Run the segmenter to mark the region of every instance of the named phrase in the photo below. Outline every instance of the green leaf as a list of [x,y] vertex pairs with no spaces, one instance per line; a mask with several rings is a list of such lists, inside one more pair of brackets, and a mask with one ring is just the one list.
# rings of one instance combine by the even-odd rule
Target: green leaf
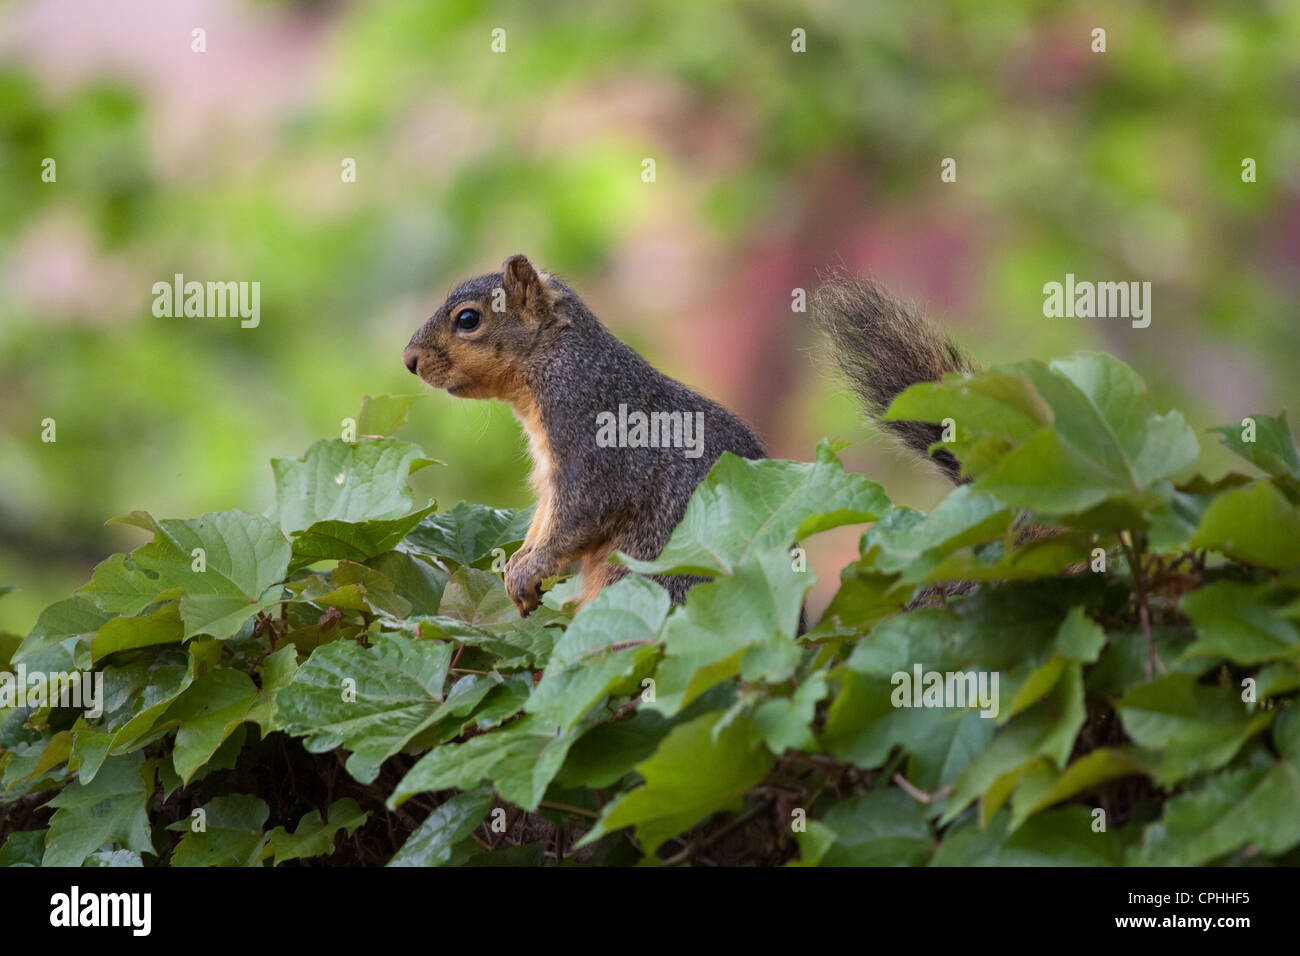
[[948,833],[936,852],[931,865],[964,867],[981,866],[1116,866],[1122,863],[1123,846],[1116,831],[1093,831],[1091,810],[1082,806],[1071,806],[1035,815],[1013,833],[1008,829],[1008,813],[1000,811],[984,829],[972,823],[955,828]]
[[412,613],[419,615],[436,615],[449,577],[446,572],[415,556],[397,551],[393,551],[365,561],[366,566],[376,570],[392,583],[396,592],[412,606]]
[[1015,793],[1010,830],[1018,829],[1031,815],[1080,793],[1090,791],[1114,779],[1147,772],[1146,764],[1128,749],[1100,747],[1079,758],[1058,774],[1049,764],[1041,785],[1035,785],[1023,777]]
[[410,615],[412,606],[405,598],[397,594],[395,584],[383,574],[369,566],[342,559],[330,574],[331,585],[343,591],[351,591],[362,600],[363,606],[367,606],[391,618],[403,619]]
[[405,540],[408,546],[462,566],[479,566],[493,560],[493,550],[502,549],[497,557],[507,556],[524,540],[534,509],[497,509],[461,502],[453,510],[426,518]]
[[934,836],[925,818],[925,807],[898,789],[888,788],[855,796],[835,804],[820,822],[834,834],[834,841],[820,857],[820,866],[925,866],[934,848]]
[[171,856],[171,866],[260,866],[266,840],[262,829],[269,816],[269,808],[263,800],[245,793],[216,797],[203,807],[203,830],[196,829],[198,818],[191,816],[170,825],[167,829],[186,833]]
[[339,559],[362,562],[393,550],[424,518],[436,509],[436,503],[400,518],[351,521],[328,519],[314,522],[307,529],[295,533],[292,542],[293,556],[289,570],[295,571],[320,560]]
[[651,756],[674,725],[683,715],[670,719],[647,709],[639,708],[630,715],[622,719],[601,724],[589,730],[573,745],[555,782],[563,787],[579,787],[602,788],[611,786],[633,771],[634,767]]
[[1206,864],[1248,845],[1263,854],[1280,855],[1300,844],[1300,769],[1293,755],[1275,764],[1250,766],[1215,774],[1165,804],[1163,818],[1147,827],[1136,859],[1143,864],[1163,866],[1196,866]]
[[647,661],[648,646],[656,643],[671,603],[667,591],[654,582],[634,576],[628,576],[602,591],[579,611],[552,652],[543,677],[526,705],[528,712],[539,714],[566,729],[574,726],[594,706]]
[[817,625],[801,638],[807,642],[817,642],[843,637],[856,637],[869,631],[881,621],[904,609],[908,600],[906,595],[891,593],[898,577],[879,573],[871,569],[869,560],[848,565],[841,572],[840,586]]
[[181,619],[179,602],[170,601],[149,614],[136,617],[119,616],[105,622],[91,642],[92,661],[98,662],[108,655],[121,651],[162,644],[180,643],[184,637],[184,625]]
[[[1085,575],[1068,579],[1019,582],[986,588],[956,600],[950,598],[946,607],[916,609],[887,619],[856,643],[847,664],[860,673],[890,679],[896,674],[911,674],[919,663],[924,672],[998,672],[1000,701],[1005,704],[1015,699],[1023,684],[1058,651],[1058,636],[1072,606],[1090,606],[1107,586],[1101,575]],[[1007,712],[1006,706],[1000,706],[1001,715]]]
[[965,463],[976,440],[997,436],[1016,442],[1023,441],[1040,429],[1051,424],[1054,417],[1053,409],[1039,393],[1021,366],[1011,366],[1004,369],[991,369],[975,375],[952,376],[939,383],[926,382],[911,386],[895,398],[883,419],[887,421],[910,420],[939,423],[950,417],[956,425],[957,440],[945,445]]
[[116,615],[112,612],[103,610],[84,597],[74,597],[51,605],[38,616],[35,626],[12,655],[10,663],[15,664],[29,659],[34,653],[56,645],[71,637],[81,637],[92,635]]
[[685,604],[672,612],[663,628],[665,656],[656,673],[656,700],[648,705],[667,715],[672,715],[714,685],[739,673],[746,680],[784,681],[791,676],[803,653],[793,639],[798,623],[803,596],[815,579],[810,571],[793,571],[789,554],[782,548],[749,552],[735,567],[732,576],[692,587]]
[[319,810],[312,810],[301,818],[294,832],[290,834],[285,827],[277,827],[270,832],[263,855],[274,855],[273,865],[279,865],[290,860],[332,855],[334,848],[334,840],[337,833],[341,830],[350,835],[365,823],[369,814],[361,809],[352,798],[342,798],[329,806],[326,819],[322,820]]
[[136,753],[108,759],[90,784],[72,781],[47,804],[58,809],[50,820],[42,866],[79,866],[94,851],[109,844],[121,844],[124,849],[154,853],[146,807],[149,791],[141,772],[144,760],[143,754]]
[[410,406],[416,401],[425,396],[421,394],[411,395],[384,394],[375,396],[364,395],[357,426],[358,434],[365,436],[388,436],[406,423],[408,419]]
[[[1274,417],[1262,414],[1253,414],[1240,425],[1226,425],[1211,430],[1221,434],[1225,446],[1272,476],[1300,478],[1300,456],[1284,412],[1280,416]],[[1253,441],[1244,440],[1247,435],[1247,421],[1253,422]]]
[[693,493],[684,516],[658,558],[646,562],[619,552],[619,560],[642,574],[686,573],[710,576],[730,573],[753,551],[790,547],[797,539],[841,525],[875,520],[891,507],[880,486],[860,475],[847,473],[826,442],[818,446],[816,461],[810,463],[765,459],[747,460],[725,452]]
[[422,636],[474,645],[501,658],[492,665],[498,668],[528,667],[534,669],[545,666],[558,633],[546,626],[564,618],[550,609],[538,609],[527,619],[521,618],[496,575],[470,567],[461,567],[448,580],[437,617],[415,620]]
[[192,683],[195,673],[195,658],[175,648],[163,647],[150,656],[144,656],[123,666],[105,668],[104,698],[105,714],[101,725],[112,734],[110,753],[120,753],[143,746],[145,740],[176,698]]
[[173,758],[174,769],[184,783],[188,783],[195,773],[207,763],[230,734],[246,720],[252,707],[259,699],[258,689],[249,676],[242,671],[219,667],[202,675],[189,686],[168,710],[164,719],[178,722]]
[[975,493],[970,485],[962,485],[949,494],[930,515],[907,521],[882,522],[872,527],[864,539],[864,554],[873,553],[876,569],[886,573],[904,573],[904,580],[918,582],[946,555],[958,549],[999,539],[1010,527],[1015,514],[992,496]]
[[493,806],[493,795],[490,789],[484,788],[454,796],[437,807],[416,829],[387,865],[392,867],[409,866],[443,866],[452,861],[457,846],[469,838]]
[[41,865],[46,835],[46,829],[12,832],[0,850],[0,867],[35,866]]
[[1079,514],[1111,498],[1142,494],[1155,483],[1193,464],[1200,453],[1196,437],[1178,412],[1158,415],[1139,376],[1116,358],[1102,353],[1084,353],[1050,363],[1026,362],[937,385],[911,389],[896,400],[886,418],[940,421],[947,416],[956,422],[960,440],[949,445],[976,478],[971,492],[989,494],[1009,505],[1052,515]]
[[506,593],[499,577],[489,572],[462,565],[449,579],[439,607],[439,614],[480,628],[488,628],[496,625],[512,623],[520,619],[517,611]]
[[164,589],[157,574],[151,575],[137,566],[124,554],[116,554],[97,565],[90,582],[78,589],[78,593],[87,595],[99,608],[130,617],[138,614],[148,606],[158,601],[179,596],[178,589]]
[[[221,640],[233,636],[248,617],[279,602],[290,556],[290,545],[266,518],[237,511],[210,513],[199,519],[168,519],[160,521],[141,511],[119,520],[154,532],[154,540],[132,552],[131,560],[147,572],[154,572],[161,589],[181,588],[180,616],[185,626],[185,638],[205,633]],[[203,549],[203,570],[196,570],[195,549]]]
[[824,674],[818,673],[807,677],[790,697],[779,697],[763,702],[755,711],[752,718],[755,732],[774,754],[780,755],[789,750],[813,750],[816,744],[810,727],[813,720],[817,703],[826,697],[829,691]]
[[1238,561],[1270,568],[1282,569],[1300,566],[1300,507],[1295,506],[1271,481],[1261,481],[1222,493],[1209,505],[1191,542],[1193,547],[1219,551]]
[[577,844],[583,846],[608,833],[627,826],[634,826],[647,854],[652,856],[664,841],[690,828],[698,821],[718,811],[739,809],[748,790],[764,778],[774,759],[765,749],[754,745],[754,731],[747,720],[738,720],[713,733],[725,713],[718,710],[676,727],[664,740],[654,756],[636,767],[646,781],[645,785],[622,795],[609,803],[594,827]]
[[1295,622],[1280,613],[1280,609],[1294,597],[1294,591],[1271,584],[1255,585],[1232,581],[1220,581],[1184,595],[1178,608],[1191,619],[1197,630],[1200,639],[1184,652],[1187,657],[1207,656],[1222,657],[1242,665],[1251,665],[1279,659],[1300,660],[1300,633]]
[[280,526],[286,535],[306,529],[322,519],[352,522],[403,517],[412,511],[412,495],[407,481],[410,474],[434,462],[423,457],[417,445],[390,439],[364,440],[351,444],[338,439],[316,441],[302,459],[272,459]]
[[265,658],[260,668],[259,697],[247,714],[246,720],[258,724],[264,738],[273,731],[283,729],[274,717],[274,702],[279,690],[289,685],[298,668],[296,648],[291,644],[287,644]]
[[69,758],[69,769],[77,771],[79,780],[86,784],[91,782],[107,757],[113,740],[113,735],[88,728],[76,729],[72,752]]
[[836,673],[842,687],[829,710],[819,744],[838,760],[869,770],[883,764],[895,746],[900,746],[909,754],[908,779],[920,789],[933,792],[951,784],[987,746],[995,732],[994,720],[981,717],[977,711],[919,707],[893,707],[891,701],[891,680],[862,676],[845,668]]
[[1226,764],[1250,738],[1268,726],[1273,717],[1271,712],[1251,713],[1234,688],[1201,684],[1190,674],[1173,673],[1131,690],[1115,705],[1127,733],[1140,747],[1163,751],[1159,767],[1154,775],[1157,783],[1168,785],[1194,773],[1216,769]]
[[1070,661],[1048,696],[1040,703],[1016,716],[998,732],[991,745],[978,756],[954,783],[941,822],[945,824],[953,819],[976,797],[981,797],[981,818],[986,824],[1010,794],[1021,773],[1040,756],[1047,757],[1059,768],[1066,765],[1077,735],[1085,720],[1081,664]]
[[1083,608],[1076,606],[1070,610],[1057,633],[1053,655],[1045,662],[1029,674],[1017,689],[1009,704],[1001,709],[998,719],[1000,725],[1034,704],[1052,689],[1070,661],[1094,664],[1106,642],[1105,631],[1085,616]]
[[535,809],[545,795],[546,788],[559,770],[569,749],[577,735],[576,731],[565,731],[530,714],[501,729],[474,737],[461,744],[439,746],[423,757],[404,777],[388,801],[393,809],[414,794],[453,788],[470,791],[484,782],[490,782],[503,799],[529,810]]
[[398,752],[411,738],[432,723],[442,701],[444,685],[453,650],[452,645],[413,641],[395,634],[377,636],[374,647],[364,648],[346,640],[318,647],[275,698],[277,719],[288,733],[306,738],[304,744],[311,753],[322,753],[342,745],[352,751],[346,769],[361,783],[373,782],[384,759]]

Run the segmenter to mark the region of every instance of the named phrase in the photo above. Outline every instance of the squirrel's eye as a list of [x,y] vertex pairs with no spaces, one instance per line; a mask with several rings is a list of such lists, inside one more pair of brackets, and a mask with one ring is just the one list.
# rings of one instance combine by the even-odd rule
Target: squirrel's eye
[[481,323],[481,315],[476,309],[465,309],[456,314],[454,326],[457,331],[467,332],[475,330]]

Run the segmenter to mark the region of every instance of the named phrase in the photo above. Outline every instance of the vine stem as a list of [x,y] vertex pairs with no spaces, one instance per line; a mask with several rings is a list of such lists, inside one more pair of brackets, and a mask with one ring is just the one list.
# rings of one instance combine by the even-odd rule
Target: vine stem
[[1144,667],[1148,684],[1154,680],[1156,664],[1160,664],[1161,672],[1166,670],[1158,657],[1151,631],[1146,574],[1136,542],[1138,538],[1131,531],[1126,533],[1127,541],[1124,542],[1127,549],[1137,594],[1138,613],[1147,648],[1147,659]]
[[923,804],[929,804],[936,800],[945,798],[951,791],[951,787],[944,787],[932,795],[912,785],[901,773],[895,772],[892,778],[893,782],[901,789],[914,799]]
[[542,800],[539,804],[540,807],[556,810],[595,819],[599,818],[600,814],[594,811],[568,804]]

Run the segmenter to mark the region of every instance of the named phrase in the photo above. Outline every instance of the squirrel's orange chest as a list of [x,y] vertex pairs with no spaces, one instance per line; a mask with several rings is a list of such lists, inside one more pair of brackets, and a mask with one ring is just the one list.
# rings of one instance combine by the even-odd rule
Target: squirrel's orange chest
[[523,428],[529,443],[529,451],[533,466],[530,476],[530,483],[537,497],[537,508],[526,540],[527,544],[548,536],[551,524],[554,471],[554,462],[548,437],[543,427],[539,408],[530,399],[513,404],[513,409]]

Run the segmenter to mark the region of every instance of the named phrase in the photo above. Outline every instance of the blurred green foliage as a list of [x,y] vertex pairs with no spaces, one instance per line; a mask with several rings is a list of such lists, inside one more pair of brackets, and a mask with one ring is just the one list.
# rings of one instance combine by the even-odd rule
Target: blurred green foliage
[[[658,364],[761,421],[775,453],[806,457],[823,433],[859,438],[866,430],[824,370],[808,365],[803,317],[789,324],[789,287],[815,284],[815,269],[841,261],[933,301],[986,361],[1099,347],[1126,355],[1166,404],[1179,402],[1195,425],[1287,404],[1300,337],[1294,304],[1300,243],[1300,7],[1292,3],[939,3],[507,3],[395,1],[382,4],[269,3],[213,7],[208,50],[178,69],[147,66],[189,46],[188,30],[162,29],[142,3],[129,48],[103,34],[104,58],[91,70],[58,53],[57,31],[93,36],[101,13],[66,4],[66,23],[20,2],[4,12],[32,45],[8,44],[0,78],[0,482],[0,582],[21,587],[0,602],[0,628],[26,632],[40,608],[70,591],[100,556],[140,543],[139,532],[103,521],[137,507],[162,515],[261,507],[272,499],[265,460],[337,431],[364,394],[422,390],[399,363],[402,346],[452,283],[522,250],[593,294],[603,317]],[[437,396],[417,403],[404,433],[449,465],[415,477],[445,507],[462,498],[512,507],[527,503],[523,446],[507,409]],[[1064,276],[1152,280],[1157,290],[1152,329],[1042,319],[1042,286]],[[150,286],[178,272],[190,279],[260,281],[262,325],[246,331],[233,319],[155,319]],[[752,355],[702,354],[694,335],[711,325],[776,338],[770,366],[722,371]],[[261,35],[303,53],[277,71],[231,38]],[[668,245],[694,270],[677,298],[659,302],[655,290],[676,280],[678,258],[645,256]],[[256,98],[210,90],[254,68],[270,79]],[[847,460],[883,479],[903,466],[868,446]],[[958,183],[939,184],[939,161],[958,157]],[[1258,183],[1241,183],[1243,156],[1257,159]],[[1108,29],[1107,53],[1088,50],[1096,25]],[[357,159],[357,183],[339,181],[342,158]],[[57,158],[57,183],[40,181],[43,158]],[[790,51],[793,28],[807,30],[807,54]],[[657,158],[657,182],[641,182],[643,157]],[[57,443],[39,441],[45,417],[57,420]],[[506,30],[507,53],[491,53],[491,30]]]

